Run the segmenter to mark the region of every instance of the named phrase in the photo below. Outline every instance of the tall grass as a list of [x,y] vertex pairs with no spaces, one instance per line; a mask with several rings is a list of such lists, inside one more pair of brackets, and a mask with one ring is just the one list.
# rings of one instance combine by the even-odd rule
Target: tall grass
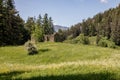
[[120,50],[116,49],[104,48],[95,46],[81,45],[76,44],[56,43],[40,43],[36,46],[38,46],[39,53],[36,55],[31,56],[27,55],[27,51],[25,50],[24,46],[14,46],[4,47],[0,47],[0,78],[1,80],[12,79],[21,79],[40,80],[120,80]]

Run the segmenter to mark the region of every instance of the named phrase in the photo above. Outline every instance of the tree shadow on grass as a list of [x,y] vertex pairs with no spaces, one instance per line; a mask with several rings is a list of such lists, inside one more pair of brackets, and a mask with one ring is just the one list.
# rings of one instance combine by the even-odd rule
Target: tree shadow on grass
[[[86,74],[81,74],[67,75],[52,76],[43,76],[45,77],[41,76],[34,76],[36,77],[33,76],[29,76],[32,78],[25,78],[24,80],[120,80],[120,78],[115,78],[115,74],[107,73],[88,73]],[[15,72],[4,73],[0,74],[0,80],[23,80],[21,77],[17,78],[18,79],[13,79],[13,76],[18,76],[25,73],[26,72],[19,72],[15,71]]]
[[41,76],[29,78],[29,80],[120,80],[120,79],[115,79],[114,76],[116,75],[109,73],[90,73],[86,74],[81,74],[71,75],[67,75],[53,76],[49,76],[41,77]]
[[47,52],[51,50],[52,49],[39,49],[38,52]]
[[0,74],[0,80],[14,80],[12,79],[13,77],[14,76],[15,76],[25,73],[25,71],[13,71],[13,72],[1,73]]

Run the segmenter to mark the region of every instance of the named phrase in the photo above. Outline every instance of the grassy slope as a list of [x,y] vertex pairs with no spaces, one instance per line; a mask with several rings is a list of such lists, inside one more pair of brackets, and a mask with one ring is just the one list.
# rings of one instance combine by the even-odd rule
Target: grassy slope
[[120,80],[120,50],[105,48],[94,46],[80,45],[60,43],[40,43],[37,45],[39,50],[39,54],[32,56],[28,56],[26,51],[24,48],[24,46],[2,47],[0,49],[0,78],[1,80],[12,79],[29,79],[48,80],[92,80]]

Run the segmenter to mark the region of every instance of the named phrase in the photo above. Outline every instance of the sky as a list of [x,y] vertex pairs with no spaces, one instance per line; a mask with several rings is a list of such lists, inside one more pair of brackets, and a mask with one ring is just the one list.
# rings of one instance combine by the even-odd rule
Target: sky
[[69,27],[76,24],[80,22],[82,22],[83,19],[86,19],[90,17],[91,18],[98,13],[103,12],[106,10],[108,10],[110,8],[115,8],[119,3],[120,5],[120,0],[14,0],[15,2],[16,9],[18,10],[21,17],[25,20],[27,20],[28,17],[38,17],[38,16],[40,13],[42,17],[45,13],[48,13],[48,16],[51,17],[52,17],[53,21],[54,24],[57,25],[65,26]]

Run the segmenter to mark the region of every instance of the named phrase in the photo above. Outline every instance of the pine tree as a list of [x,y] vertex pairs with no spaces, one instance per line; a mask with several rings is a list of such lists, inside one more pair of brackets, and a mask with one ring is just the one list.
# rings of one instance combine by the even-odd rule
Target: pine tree
[[15,34],[14,36],[17,36],[15,38],[15,42],[18,44],[24,44],[29,38],[30,40],[30,35],[26,29],[24,27],[24,21],[19,15],[18,13],[15,20],[17,22],[13,24],[18,27],[13,31]]
[[111,22],[112,22],[110,17],[109,16],[107,20],[106,18],[107,21],[106,22],[105,35],[109,40],[111,36],[111,24],[110,26]]
[[1,11],[0,15],[1,19],[0,17],[0,24],[1,22],[0,26],[1,30],[0,31],[1,35],[0,33],[0,45],[13,45],[22,44],[27,40],[25,39],[24,38],[24,37],[26,34],[24,27],[24,22],[20,17],[16,9],[15,8],[14,4],[14,0],[3,0],[1,1],[0,2],[0,7],[1,7],[0,11]]
[[54,32],[54,26],[52,20],[51,16],[50,18],[49,16],[48,24],[49,30],[49,34],[53,34]]
[[33,34],[34,37],[36,42],[42,42],[44,39],[43,30],[40,26],[36,25],[35,28],[35,30]]
[[36,22],[37,25],[42,27],[42,18],[40,14]]
[[28,17],[27,21],[26,22],[25,27],[28,31],[31,36],[32,33],[35,29],[35,21],[33,20],[36,20],[32,17]]
[[86,20],[83,20],[82,27],[82,31],[81,32],[86,36],[90,35],[89,34],[89,29],[86,22],[84,21]]
[[35,30],[34,34],[36,39],[36,41],[41,42],[44,40],[44,33],[42,25],[42,18],[40,14],[36,22]]
[[14,32],[16,27],[17,29],[17,26],[13,25],[17,22],[15,20],[16,16],[15,16],[17,12],[14,5],[14,1],[12,0],[5,0],[4,4],[6,9],[5,10],[5,22],[4,35],[5,43],[9,45],[13,44],[17,44],[13,41],[17,38],[15,38],[15,33]]
[[44,16],[43,21],[43,26],[44,34],[47,35],[49,34],[49,29],[48,20],[48,16],[47,12]]
[[95,26],[91,24],[89,27],[89,36],[96,36],[96,31]]

